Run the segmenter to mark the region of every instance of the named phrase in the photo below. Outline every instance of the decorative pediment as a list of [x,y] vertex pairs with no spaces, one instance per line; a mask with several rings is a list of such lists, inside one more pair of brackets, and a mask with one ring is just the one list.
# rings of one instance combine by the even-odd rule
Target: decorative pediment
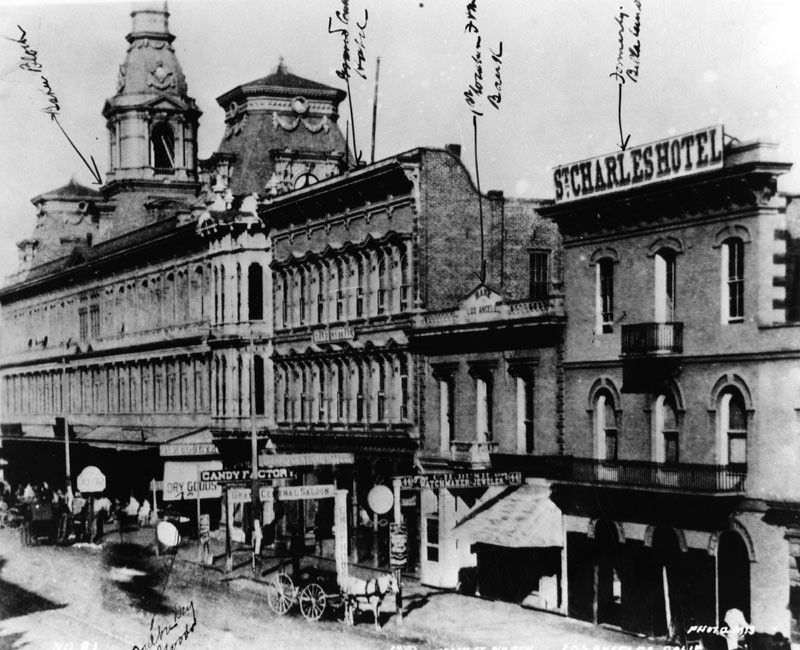
[[467,316],[476,316],[493,314],[497,311],[499,304],[503,302],[503,296],[499,291],[483,282],[473,289],[462,302],[460,308]]

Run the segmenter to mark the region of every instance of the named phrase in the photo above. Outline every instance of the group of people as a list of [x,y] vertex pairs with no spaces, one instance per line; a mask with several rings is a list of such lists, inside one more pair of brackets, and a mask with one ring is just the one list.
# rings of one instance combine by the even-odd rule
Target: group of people
[[[31,503],[50,503],[59,510],[65,510],[75,517],[85,516],[88,500],[79,490],[73,491],[70,485],[64,490],[51,488],[46,481],[35,483],[30,482],[18,484],[15,491],[8,482],[0,481],[0,528],[4,528],[12,508]],[[101,523],[107,523],[113,520],[116,515],[121,514],[136,519],[139,526],[151,525],[152,512],[150,503],[146,498],[141,505],[132,492],[127,504],[123,506],[124,499],[110,498],[104,495],[96,498],[93,505],[94,515]]]

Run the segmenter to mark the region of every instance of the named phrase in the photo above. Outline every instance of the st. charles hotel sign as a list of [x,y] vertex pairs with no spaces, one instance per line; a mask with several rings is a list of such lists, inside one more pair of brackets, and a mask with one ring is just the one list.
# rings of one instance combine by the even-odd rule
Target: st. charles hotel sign
[[633,187],[719,169],[723,166],[723,125],[717,125],[686,134],[631,148],[619,152],[554,168],[554,179],[557,204],[587,197],[619,191]]

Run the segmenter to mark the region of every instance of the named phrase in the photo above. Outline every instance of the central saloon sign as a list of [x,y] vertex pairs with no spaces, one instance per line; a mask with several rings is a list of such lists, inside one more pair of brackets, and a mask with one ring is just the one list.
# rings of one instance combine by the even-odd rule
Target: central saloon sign
[[723,127],[720,125],[637,147],[630,147],[620,152],[554,168],[556,203],[563,203],[591,196],[610,193],[639,185],[643,185],[723,168]]

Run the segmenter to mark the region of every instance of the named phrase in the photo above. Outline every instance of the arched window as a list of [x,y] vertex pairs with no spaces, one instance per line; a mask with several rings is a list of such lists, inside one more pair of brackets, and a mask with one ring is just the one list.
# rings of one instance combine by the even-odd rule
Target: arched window
[[248,270],[248,302],[249,320],[263,320],[263,270],[261,265],[257,263],[251,263]]
[[289,311],[290,297],[288,291],[290,285],[287,276],[287,272],[280,272],[278,278],[278,285],[280,304],[280,322],[282,327],[288,327],[289,323],[288,317],[289,315]]
[[744,241],[737,237],[728,239],[723,242],[721,248],[721,271],[722,275],[721,282],[722,291],[721,302],[723,324],[744,322]]
[[676,295],[676,255],[674,249],[662,248],[654,255],[655,265],[655,322],[660,323],[668,323],[675,321]]
[[409,259],[407,254],[403,253],[400,257],[399,263],[400,267],[400,277],[401,281],[400,290],[400,311],[405,311],[409,309],[410,305],[411,284]]
[[218,268],[214,267],[213,275],[214,305],[214,321],[219,323],[219,275]]
[[194,271],[192,278],[190,305],[192,312],[192,316],[194,320],[205,318],[205,299],[203,283],[203,271],[202,266],[197,266]]
[[365,422],[365,404],[366,392],[364,368],[364,363],[356,361],[355,378],[356,389],[355,393],[356,405],[356,422]]
[[322,270],[320,264],[314,264],[312,267],[312,293],[313,301],[316,305],[315,310],[315,323],[319,324],[324,322],[324,299],[322,279]]
[[263,415],[265,411],[264,386],[265,386],[264,365],[263,358],[259,355],[254,355],[254,368],[253,372],[254,376],[254,396],[255,404],[253,405],[256,415]]
[[219,314],[219,322],[221,323],[225,322],[225,270],[224,265],[220,265],[219,270],[219,303],[220,307]]
[[306,270],[301,268],[297,270],[298,276],[299,306],[299,323],[302,325],[307,323],[308,314],[307,313],[307,299],[308,283]]
[[336,320],[339,321],[344,320],[345,316],[345,265],[342,260],[338,260],[335,264],[336,280]]
[[363,316],[365,311],[365,304],[366,274],[366,259],[360,257],[356,259],[355,265],[356,275],[355,279],[356,295],[356,317],[359,318]]
[[237,263],[236,268],[236,314],[235,319],[236,323],[241,322],[242,292],[242,273],[240,264]]
[[718,413],[721,438],[721,464],[747,464],[747,413],[744,399],[741,393],[735,388],[727,388],[721,393]]
[[597,393],[594,403],[594,421],[597,459],[615,463],[618,458],[618,439],[617,416],[613,397],[610,392],[604,390]]
[[658,463],[675,464],[679,463],[679,435],[678,414],[674,400],[670,395],[661,394],[656,397],[653,407],[654,459]]
[[388,255],[386,251],[380,250],[377,251],[378,263],[377,271],[378,277],[378,290],[377,311],[379,315],[385,314],[390,304],[390,284],[389,273],[390,265],[388,259]]
[[156,173],[164,173],[171,172],[175,167],[175,150],[174,135],[172,130],[168,124],[164,123],[159,123],[152,129],[151,136],[151,146],[152,164]]

